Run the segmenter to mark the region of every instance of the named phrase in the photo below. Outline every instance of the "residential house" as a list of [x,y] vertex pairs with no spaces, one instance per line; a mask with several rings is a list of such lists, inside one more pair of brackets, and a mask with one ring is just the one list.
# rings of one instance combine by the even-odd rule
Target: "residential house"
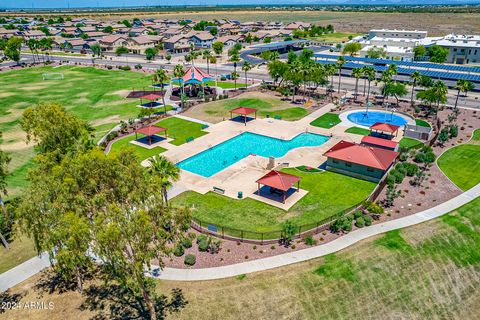
[[194,44],[195,48],[211,48],[212,45],[216,38],[210,32],[206,31],[201,31],[195,32],[197,31],[193,31],[186,35],[189,36],[192,43]]
[[155,47],[160,43],[161,43],[162,37],[160,36],[146,35],[148,36],[144,36],[132,37],[128,39],[128,43],[127,47],[130,51],[131,52],[137,54],[143,54],[145,51],[145,49]]
[[127,37],[122,35],[110,35],[102,38],[98,41],[103,51],[112,51],[119,47],[124,46],[126,47],[128,44]]
[[193,43],[190,38],[191,37],[188,37],[184,34],[181,34],[174,36],[164,40],[164,49],[174,53],[189,52],[190,48]]
[[243,43],[245,40],[245,35],[225,35],[227,36],[223,36],[216,39],[215,42],[221,42],[225,45],[223,46],[227,48],[234,46],[237,43]]

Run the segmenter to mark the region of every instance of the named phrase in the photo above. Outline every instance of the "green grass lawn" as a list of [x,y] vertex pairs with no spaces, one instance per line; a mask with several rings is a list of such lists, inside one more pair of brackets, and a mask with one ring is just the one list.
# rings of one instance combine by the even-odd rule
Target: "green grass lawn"
[[[150,149],[144,148],[140,146],[136,145],[130,143],[130,141],[135,140],[135,134],[133,134],[124,138],[113,143],[111,147],[110,153],[114,153],[118,151],[123,150],[127,148],[133,149],[138,158],[142,161],[148,158],[166,151],[167,150],[161,147],[157,147]],[[139,138],[143,137],[144,135],[139,134],[138,137]]]
[[35,256],[36,253],[34,249],[33,241],[20,233],[10,244],[10,250],[6,250],[1,244],[0,247],[0,274],[18,265]]
[[370,134],[370,130],[364,128],[356,127],[351,127],[347,129],[346,128],[345,132],[348,133],[356,134],[366,136]]
[[477,129],[474,133],[472,140],[469,143],[453,147],[445,152],[438,158],[437,163],[439,167],[447,176],[451,180],[462,190],[467,190],[479,183],[480,183],[480,144],[478,143],[480,140],[480,129]]
[[345,32],[333,32],[335,33],[326,34],[321,36],[309,38],[318,41],[331,42],[335,43],[348,41],[349,40],[349,36],[355,37],[361,35],[365,35],[361,33]]
[[186,111],[185,115],[198,119],[204,120],[209,122],[216,123],[226,119],[230,118],[229,110],[240,107],[254,108],[258,110],[257,115],[259,117],[265,117],[268,115],[271,117],[279,116],[284,120],[294,121],[302,118],[309,113],[305,108],[293,105],[287,101],[283,101],[278,97],[260,92],[246,92],[237,97],[225,100],[219,100],[197,106]]
[[313,126],[330,129],[341,122],[341,121],[338,114],[331,113],[327,113],[312,121],[310,124]]
[[[308,261],[266,271],[249,274],[241,278],[233,278],[204,282],[182,282],[158,281],[159,292],[168,292],[173,288],[181,288],[189,302],[187,306],[176,318],[181,319],[211,319],[215,318],[234,319],[240,313],[244,319],[355,319],[359,320],[384,319],[477,319],[480,305],[480,233],[480,197],[455,211],[434,220],[401,230],[392,231],[362,241],[337,253]],[[242,248],[250,248],[250,244],[242,244]]]
[[[217,81],[217,86],[224,89],[231,89],[235,88],[235,86],[234,82],[226,81]],[[237,88],[244,88],[246,87],[244,81],[237,81],[236,89]],[[205,83],[208,85],[211,86],[215,86],[215,81],[210,81]],[[248,84],[247,87],[251,85],[252,84]]]
[[430,128],[431,126],[427,121],[420,119],[415,119],[416,124],[417,126],[428,127]]
[[[312,223],[312,224],[336,214],[341,211],[357,204],[364,200],[375,187],[374,183],[353,178],[343,175],[326,171],[322,173],[308,173],[292,168],[283,171],[302,177],[299,187],[310,192],[305,196],[287,212],[283,210],[249,198],[241,200],[236,200],[211,192],[204,195],[193,192],[186,192],[174,198],[171,202],[180,205],[194,206],[193,216],[203,221],[233,228],[259,232],[266,232],[280,230],[283,222],[288,219],[300,225]],[[245,234],[245,237],[255,237],[255,235]]]
[[[63,66],[56,68],[48,66],[49,67],[28,68],[0,73],[0,98],[2,102],[0,106],[0,129],[3,133],[3,142],[1,147],[10,153],[12,160],[9,166],[10,175],[7,180],[9,195],[16,195],[27,185],[26,174],[34,153],[32,145],[26,146],[22,143],[25,138],[19,124],[22,113],[26,108],[33,106],[39,102],[58,102],[84,120],[89,122],[100,131],[95,138],[99,139],[102,132],[106,132],[121,120],[136,117],[140,110],[135,107],[138,103],[136,99],[128,100],[124,99],[125,94],[134,87],[138,88],[147,86],[151,84],[151,78],[142,73],[113,70],[100,70],[89,67]],[[64,80],[42,80],[42,73],[64,73]]]
[[407,137],[403,137],[400,141],[399,144],[400,148],[408,148],[408,149],[412,148],[416,149],[421,147],[423,144],[423,142],[419,141],[419,140]]
[[191,137],[196,138],[200,137],[208,133],[202,130],[202,124],[195,122],[193,122],[178,118],[174,117],[170,117],[159,122],[156,125],[160,127],[164,127],[168,129],[167,132],[168,137],[174,139],[170,143],[177,146],[186,143],[186,139]]

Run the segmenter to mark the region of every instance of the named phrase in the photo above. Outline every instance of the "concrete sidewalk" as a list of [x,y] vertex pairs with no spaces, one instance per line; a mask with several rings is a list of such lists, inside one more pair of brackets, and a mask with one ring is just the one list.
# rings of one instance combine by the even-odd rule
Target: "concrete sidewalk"
[[[221,279],[249,273],[267,270],[320,257],[343,249],[369,237],[393,230],[407,227],[421,223],[438,217],[450,212],[480,196],[480,183],[464,193],[452,199],[433,208],[402,218],[382,223],[356,230],[326,244],[298,251],[232,265],[211,268],[197,269],[184,269],[166,268],[159,273],[158,279],[177,281],[195,281]],[[0,274],[0,293],[20,283],[51,265],[47,253],[39,257],[35,257],[10,270]],[[170,195],[184,191],[181,187],[174,187]],[[152,269],[157,269],[157,266],[152,266]]]
[[210,268],[200,269],[182,269],[166,268],[162,270],[157,278],[165,280],[180,281],[194,281],[220,279],[255,272],[262,271],[309,260],[315,258],[339,251],[369,237],[393,230],[407,227],[421,223],[438,217],[450,212],[480,196],[480,184],[474,187],[462,194],[448,201],[430,209],[402,218],[374,225],[364,228],[356,230],[328,243],[314,247],[293,252],[247,262],[240,263],[232,265]]

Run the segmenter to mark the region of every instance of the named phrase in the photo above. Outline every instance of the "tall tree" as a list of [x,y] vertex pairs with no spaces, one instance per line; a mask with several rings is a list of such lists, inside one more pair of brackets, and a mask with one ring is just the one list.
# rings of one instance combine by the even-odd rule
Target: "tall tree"
[[368,67],[367,66],[363,67],[364,71],[363,71],[367,79],[368,83],[367,98],[366,96],[367,107],[368,105],[370,95],[371,83],[371,82],[375,80],[376,78],[376,70],[372,67]]
[[244,71],[245,77],[245,88],[249,87],[248,86],[248,80],[247,75],[250,70],[254,67],[249,61],[244,61],[243,65],[242,66],[242,70]]
[[467,92],[473,90],[475,87],[473,83],[467,80],[463,80],[461,79],[459,80],[458,80],[455,86],[455,89],[457,89],[457,94],[454,108],[457,109],[458,101],[461,93],[465,93],[465,97],[467,94]]
[[415,89],[416,85],[420,82],[422,76],[419,71],[415,71],[410,77],[412,81],[412,85],[411,100],[411,105],[414,106],[414,97]]
[[339,56],[336,62],[336,64],[338,68],[339,79],[338,82],[338,93],[340,93],[341,85],[341,74],[343,65],[346,63],[345,58],[343,56]]
[[240,60],[240,57],[238,53],[236,52],[234,52],[230,57],[230,61],[233,62],[234,66],[234,72],[238,71],[237,70],[237,64]]
[[172,182],[178,181],[180,172],[179,168],[165,157],[163,156],[154,156],[149,161],[150,165],[148,169],[149,173],[157,180],[160,186],[162,195],[166,205],[168,205],[168,188],[172,187]]
[[223,51],[224,45],[224,43],[219,41],[212,43],[212,48],[216,55],[221,55]]
[[4,51],[4,55],[9,59],[16,62],[18,64],[20,60],[21,56],[20,55],[20,50],[23,43],[23,39],[18,37],[12,36],[14,37],[10,37],[6,43],[6,45]]
[[[183,95],[185,94],[184,89],[184,84],[182,80],[183,76],[185,75],[185,71],[182,65],[180,64],[178,64],[174,66],[173,74],[175,78],[179,80],[181,87],[181,95]],[[184,103],[182,99],[182,108],[184,107]]]
[[165,90],[164,86],[165,84],[169,79],[167,73],[164,68],[160,68],[156,70],[153,76],[154,83],[155,82],[156,82],[160,84],[160,86],[162,93],[162,101],[164,108],[164,114],[166,115],[167,112],[165,100]]
[[363,76],[363,72],[361,68],[353,68],[352,71],[352,75],[355,79],[355,89],[354,98],[356,101],[358,94],[358,85],[359,79]]
[[146,48],[144,54],[145,52],[146,59],[150,61],[155,59],[155,57],[158,53],[158,49],[153,47],[149,48]]
[[[0,149],[0,205],[2,208],[2,212],[5,220],[7,217],[7,210],[2,197],[7,195],[7,186],[6,179],[8,175],[8,166],[12,158],[7,153]],[[6,249],[10,249],[10,247],[6,237],[2,234],[2,230],[0,228],[0,241],[2,242]],[[2,137],[2,133],[0,131],[0,138]]]
[[207,64],[207,73],[210,73],[209,69],[210,61],[210,59],[214,56],[212,55],[210,50],[207,49],[202,52],[202,58],[206,60]]

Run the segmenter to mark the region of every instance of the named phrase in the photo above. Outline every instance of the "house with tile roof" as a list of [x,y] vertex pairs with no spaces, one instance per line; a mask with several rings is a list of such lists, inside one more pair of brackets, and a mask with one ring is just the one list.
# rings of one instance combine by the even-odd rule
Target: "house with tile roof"
[[398,152],[374,146],[363,144],[358,144],[342,140],[335,145],[323,154],[327,157],[326,168],[327,170],[374,182],[380,181],[385,174],[392,166],[395,162],[399,154]]

